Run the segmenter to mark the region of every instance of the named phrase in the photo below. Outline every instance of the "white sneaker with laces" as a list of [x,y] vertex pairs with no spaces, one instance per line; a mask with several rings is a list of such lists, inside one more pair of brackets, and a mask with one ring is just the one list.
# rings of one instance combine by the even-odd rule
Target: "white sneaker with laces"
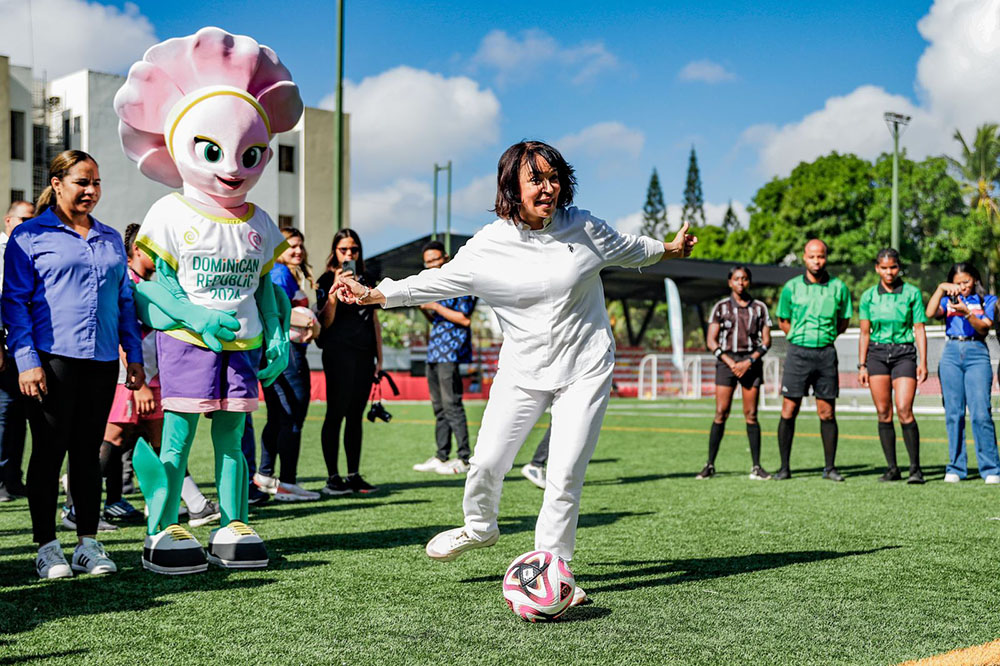
[[985,484],[990,485],[995,485],[1000,484],[1000,475],[988,475],[985,479]]
[[75,548],[72,560],[72,569],[77,572],[99,575],[117,572],[117,568],[115,564],[108,556],[102,544],[93,538],[84,537],[81,543]]
[[435,471],[439,474],[448,476],[453,475],[465,474],[469,471],[470,465],[460,459],[454,459],[443,464]]
[[280,483],[278,479],[274,477],[265,475],[258,472],[254,474],[253,479],[254,484],[262,491],[274,495],[278,490]]
[[302,488],[294,484],[288,484],[280,481],[272,496],[277,501],[293,502],[314,500],[320,497],[318,493],[313,493]]
[[577,606],[582,604],[588,601],[588,597],[586,593],[582,587],[576,586],[574,590],[573,598],[570,604],[570,607]]
[[944,481],[948,483],[960,483],[961,479],[958,474],[952,473],[947,473],[944,478]]
[[56,539],[40,547],[35,559],[36,570],[40,578],[45,579],[52,579],[72,576],[72,571],[64,555],[60,542]]
[[424,462],[413,465],[412,468],[414,471],[425,472],[437,472],[444,466],[448,464],[448,461],[442,461],[435,456],[433,456]]
[[304,499],[309,500],[317,500],[321,498],[320,493],[308,490],[302,487],[297,484],[281,482],[279,486],[290,490]]
[[544,467],[538,466],[531,463],[528,463],[521,468],[521,474],[537,487],[544,490],[546,486],[546,471]]
[[463,526],[439,533],[428,542],[425,549],[426,554],[433,559],[441,561],[450,561],[455,559],[464,552],[472,549],[490,547],[497,543],[499,536],[499,530],[485,539],[477,539],[468,534]]

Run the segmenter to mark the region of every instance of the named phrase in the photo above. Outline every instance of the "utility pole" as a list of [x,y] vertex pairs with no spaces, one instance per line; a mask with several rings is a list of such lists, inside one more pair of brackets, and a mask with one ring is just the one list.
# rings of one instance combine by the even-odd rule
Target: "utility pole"
[[447,171],[446,215],[445,253],[450,255],[451,210],[452,188],[452,162],[449,160],[446,165],[441,166],[436,163],[434,165],[433,208],[433,218],[432,239],[437,239],[438,199],[438,174],[442,171]]
[[344,135],[343,97],[344,47],[344,0],[337,0],[336,78],[335,107],[334,118],[335,124],[334,155],[334,176],[333,189],[334,203],[333,214],[335,227],[339,231],[344,227],[343,212],[343,188],[344,178],[343,149]]
[[893,138],[894,145],[893,154],[893,166],[891,208],[891,247],[900,250],[899,210],[898,189],[899,138],[912,117],[892,112],[886,112],[883,116]]

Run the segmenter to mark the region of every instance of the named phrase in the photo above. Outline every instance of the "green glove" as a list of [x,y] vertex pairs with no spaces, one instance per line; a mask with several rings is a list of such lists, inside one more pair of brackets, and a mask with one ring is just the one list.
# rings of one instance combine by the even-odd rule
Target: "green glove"
[[258,378],[263,386],[268,386],[276,380],[287,366],[289,357],[289,334],[291,303],[283,290],[274,286],[268,275],[263,275],[255,295],[264,330],[264,337],[266,366],[258,372]]
[[170,330],[180,328],[186,328],[200,335],[206,346],[214,352],[222,352],[222,341],[233,341],[240,326],[234,311],[216,311],[190,302],[177,280],[176,272],[166,262],[156,258],[156,281],[144,281],[135,286],[137,310],[144,323],[159,330]]

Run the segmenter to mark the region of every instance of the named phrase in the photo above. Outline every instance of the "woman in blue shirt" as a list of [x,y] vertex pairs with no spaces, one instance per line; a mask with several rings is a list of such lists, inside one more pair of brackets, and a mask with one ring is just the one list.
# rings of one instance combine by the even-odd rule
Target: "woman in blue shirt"
[[[291,501],[314,500],[320,498],[320,494],[303,488],[297,484],[297,466],[301,443],[301,430],[308,411],[311,393],[311,378],[306,353],[308,346],[318,329],[318,321],[311,317],[309,323],[316,322],[315,326],[303,327],[298,318],[310,316],[300,308],[309,306],[305,288],[313,288],[304,246],[304,236],[298,229],[282,228],[289,246],[276,261],[270,274],[272,283],[284,290],[294,308],[291,316],[293,328],[304,332],[289,344],[289,363],[280,376],[263,390],[267,408],[267,420],[261,436],[261,463],[258,471],[254,476],[254,483],[263,491],[273,495],[276,500]],[[275,476],[276,462],[280,458],[280,476]]]
[[927,316],[945,320],[947,340],[940,360],[939,373],[946,416],[946,427],[949,443],[949,460],[944,481],[958,482],[967,476],[967,452],[965,446],[965,414],[967,405],[971,417],[980,477],[988,484],[1000,484],[1000,469],[994,424],[991,415],[990,396],[993,376],[989,353],[985,340],[995,318],[996,296],[985,293],[978,270],[972,264],[961,262],[953,265],[948,274],[947,281],[939,285],[929,300],[926,311]]
[[[101,482],[99,452],[117,381],[120,345],[127,359],[127,385],[134,390],[144,383],[140,333],[126,269],[126,254],[120,234],[90,216],[101,196],[99,165],[83,151],[64,151],[50,165],[50,183],[37,201],[38,216],[21,224],[12,234],[5,251],[2,317],[7,333],[7,346],[18,368],[20,391],[29,398],[29,419],[33,442],[27,477],[29,505],[35,541],[40,545],[35,565],[40,578],[70,577],[73,571],[95,574],[113,573],[117,568],[95,537],[100,511]],[[55,534],[54,517],[57,507],[59,474],[67,451],[69,456],[69,476],[76,509],[78,542],[69,566]]]

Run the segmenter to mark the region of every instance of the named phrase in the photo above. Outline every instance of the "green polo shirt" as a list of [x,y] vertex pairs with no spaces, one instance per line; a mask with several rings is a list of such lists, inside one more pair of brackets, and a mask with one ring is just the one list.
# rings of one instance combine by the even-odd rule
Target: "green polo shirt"
[[850,319],[852,312],[852,301],[848,288],[840,279],[828,276],[824,282],[811,283],[805,275],[789,280],[782,289],[777,310],[777,318],[791,321],[791,327],[787,337],[789,343],[804,347],[817,348],[832,344],[837,336],[837,325],[839,319]]
[[921,293],[917,287],[901,281],[892,291],[886,291],[881,283],[866,290],[862,296],[859,305],[860,320],[870,320],[871,326],[870,339],[871,343],[890,344],[906,344],[914,342],[913,326],[917,323],[926,323],[927,319]]

